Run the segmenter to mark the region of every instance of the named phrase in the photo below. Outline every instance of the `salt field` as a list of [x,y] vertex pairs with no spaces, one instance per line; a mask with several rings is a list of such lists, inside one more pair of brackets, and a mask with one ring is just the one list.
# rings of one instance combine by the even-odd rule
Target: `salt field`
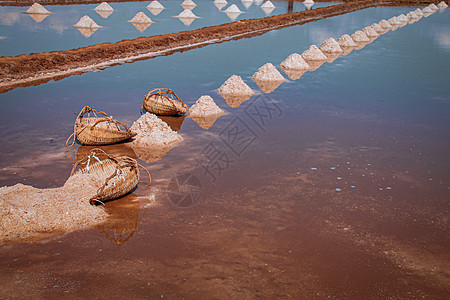
[[[423,18],[418,15],[416,6],[373,7],[253,36],[91,71],[34,86],[20,87],[0,95],[0,146],[0,187],[22,184],[30,187],[0,188],[1,228],[18,227],[0,241],[0,298],[96,298],[183,299],[384,299],[419,298],[442,299],[448,296],[450,269],[449,248],[450,150],[450,87],[447,82],[450,74],[450,11],[444,7]],[[265,17],[261,2],[230,1],[220,10],[210,1],[194,0],[196,17],[189,26],[174,17],[183,12],[182,1],[159,1],[165,8],[155,16],[146,7],[150,2],[109,3],[115,11],[105,19],[92,10],[99,5],[44,6],[52,13],[39,24],[23,12],[27,7],[0,7],[1,55],[47,51],[191,29],[232,21],[223,11],[234,3],[243,11],[236,19]],[[130,156],[151,173],[151,181],[142,167],[138,186],[119,200],[107,202],[88,210],[75,201],[96,192],[90,187],[77,193],[74,177],[69,178],[75,161],[85,158],[95,146],[74,145],[66,149],[66,140],[74,131],[74,121],[85,104],[108,113],[138,135],[130,142],[100,147],[110,154]],[[141,110],[145,94],[155,88],[171,88],[190,108],[185,116],[157,116]],[[87,38],[72,26],[86,14],[101,26]],[[56,230],[37,230],[39,224],[25,222],[41,205],[47,214],[41,218]],[[154,22],[141,32],[130,21],[141,11]],[[274,14],[286,13],[287,1],[272,1]],[[49,22],[64,11],[72,18],[62,17],[60,32]],[[8,20],[7,12],[17,15],[15,30]],[[31,42],[21,47],[14,33]],[[303,2],[295,2],[294,10],[305,10]],[[10,221],[16,215],[25,216],[15,225]],[[337,4],[315,3],[315,7]],[[35,33],[43,38],[29,39]],[[89,179],[79,179],[87,186]],[[21,226],[31,228],[26,234]]]

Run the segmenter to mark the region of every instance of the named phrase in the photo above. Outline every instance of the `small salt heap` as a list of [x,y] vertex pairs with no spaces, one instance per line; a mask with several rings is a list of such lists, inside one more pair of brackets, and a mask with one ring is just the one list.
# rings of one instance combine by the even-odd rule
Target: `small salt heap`
[[316,45],[311,45],[308,50],[305,50],[302,54],[302,58],[306,61],[325,61],[327,58],[322,52]]
[[306,9],[309,10],[313,7],[314,3],[314,1],[312,0],[305,0],[303,3]]
[[449,6],[443,1],[441,1],[438,5],[437,4],[438,8],[442,10],[443,9],[447,8]]
[[352,39],[356,42],[362,43],[369,42],[370,40],[367,36],[363,31],[357,30],[356,32],[351,35]]
[[343,34],[338,40],[338,44],[342,47],[356,47],[357,45],[353,39],[347,34]]
[[296,80],[300,78],[310,67],[307,62],[303,59],[301,55],[297,53],[293,53],[284,60],[280,65],[280,67],[287,76],[292,80]]
[[134,146],[155,148],[156,147],[165,147],[179,142],[184,139],[178,133],[174,131],[163,121],[155,115],[151,113],[146,113],[133,123],[130,129],[137,134],[134,138],[132,143]]
[[268,93],[272,92],[280,85],[286,80],[277,69],[271,63],[267,63],[259,68],[257,72],[254,73],[252,77],[256,84],[260,87],[263,92]]
[[231,107],[237,107],[243,102],[249,99],[255,92],[243,81],[241,77],[237,75],[234,75],[227,79],[218,90],[220,94]]
[[191,10],[187,9],[186,9],[177,16],[175,17],[182,18],[191,19],[198,18]]
[[423,13],[421,9],[418,8],[414,11],[415,13],[418,17],[422,17],[423,15]]
[[85,15],[74,25],[73,26],[73,27],[80,28],[85,28],[96,29],[104,27],[95,23],[89,16]]
[[196,103],[189,108],[189,116],[201,127],[205,129],[209,129],[220,116],[224,114],[224,112],[221,108],[217,106],[213,99],[207,95],[202,95],[196,102]]
[[114,10],[107,2],[103,2],[100,4],[95,8],[93,9],[96,11],[114,11]]
[[41,4],[37,3],[35,3],[24,13],[33,14],[51,14],[51,12],[44,8]]
[[379,34],[381,34],[385,32],[385,31],[378,23],[374,23],[371,25],[372,29],[373,29]]
[[378,23],[383,29],[388,30],[392,28],[391,24],[387,21],[387,20],[383,19]]
[[161,3],[156,0],[152,1],[147,7],[147,9],[163,9],[165,8]]
[[197,6],[196,3],[191,0],[184,0],[184,2],[180,5],[185,9],[191,9]]
[[409,20],[404,14],[400,14],[397,18],[398,22],[399,22],[401,23],[397,25],[400,25],[408,22]]
[[320,50],[324,53],[341,53],[342,51],[342,50],[337,41],[333,38],[329,38],[320,46]]
[[127,21],[127,22],[136,23],[141,23],[145,24],[147,23],[151,23],[153,22],[146,14],[142,12],[138,12],[132,19]]
[[418,19],[418,16],[413,12],[409,12],[406,16],[408,19],[410,21]]
[[263,5],[262,3],[261,8],[266,8],[270,9],[275,8],[274,4],[269,0],[270,1],[266,1]]
[[433,3],[428,6],[432,11],[436,11],[440,9]]
[[426,7],[422,9],[422,12],[424,15],[426,17],[435,12],[431,9],[432,8]]
[[242,11],[234,4],[233,4],[227,8],[224,12],[227,13],[242,13]]
[[368,26],[366,27],[362,30],[366,35],[367,37],[371,38],[378,37],[379,35],[372,27]]

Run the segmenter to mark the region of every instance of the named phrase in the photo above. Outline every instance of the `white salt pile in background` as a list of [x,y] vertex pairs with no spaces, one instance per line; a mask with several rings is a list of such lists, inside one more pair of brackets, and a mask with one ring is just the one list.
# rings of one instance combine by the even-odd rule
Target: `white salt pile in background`
[[419,19],[418,18],[418,16],[413,12],[409,12],[406,16],[410,21],[413,20]]
[[373,29],[379,34],[381,34],[385,32],[385,28],[384,30],[378,23],[374,23],[371,25],[372,29]]
[[138,12],[132,19],[127,21],[127,22],[136,23],[151,23],[153,22],[146,14],[142,12]]
[[170,146],[179,142],[183,139],[179,134],[171,129],[167,124],[155,115],[150,113],[146,113],[133,123],[130,129],[137,134],[134,138],[132,142],[132,146],[143,147],[148,147],[152,148],[159,147],[165,147]]
[[191,9],[197,6],[196,3],[191,0],[186,0],[180,5],[184,8],[187,9]]
[[147,9],[163,9],[165,8],[161,3],[156,0],[152,1],[148,6],[147,4]]
[[262,3],[261,8],[266,8],[270,9],[275,8],[274,4],[269,0],[270,1],[266,1],[263,5]]
[[103,27],[95,23],[89,16],[86,15],[82,17],[73,27],[84,28],[97,29]]
[[241,10],[234,4],[233,4],[227,8],[224,12],[229,13],[241,13]]
[[433,3],[428,6],[431,10],[435,11],[439,9],[439,8]]
[[41,4],[37,3],[35,3],[24,13],[33,14],[51,14],[51,12],[44,8]]
[[305,4],[314,4],[314,1],[312,0],[306,0],[302,2]]
[[391,24],[388,21],[384,19],[382,19],[378,24],[384,29],[388,30],[392,28]]
[[301,70],[305,70],[309,69],[309,65],[308,64],[299,53],[293,53],[284,60],[280,65],[281,68],[288,69]]
[[191,10],[187,9],[186,9],[177,16],[175,17],[189,19],[200,18],[196,16]]
[[444,9],[448,7],[448,5],[443,1],[442,1],[437,5],[439,9]]
[[100,4],[95,8],[93,9],[96,11],[114,11],[114,10],[107,2],[103,2]]
[[397,19],[400,23],[401,24],[405,23],[409,21],[407,17],[403,14],[400,14],[397,18]]
[[338,39],[338,43],[341,47],[356,47],[357,45],[353,39],[348,34],[344,34]]
[[422,9],[422,12],[424,15],[425,16],[429,15],[435,12],[431,9],[432,8],[426,7]]
[[389,19],[388,20],[389,24],[393,25],[397,25],[401,23],[398,21],[396,16],[395,16]]
[[423,15],[423,13],[421,9],[418,8],[414,11],[417,16],[422,17]]
[[309,61],[325,61],[327,58],[322,52],[316,45],[311,45],[311,46],[301,54],[302,58],[309,63]]
[[189,116],[192,117],[206,117],[216,115],[220,115],[224,113],[224,112],[221,108],[217,106],[213,99],[208,95],[202,95],[196,102],[196,103],[189,108]]
[[270,63],[266,63],[255,72],[252,77],[256,82],[258,80],[263,81],[285,81],[285,79],[277,69]]
[[241,77],[237,75],[234,75],[227,79],[218,90],[219,93],[223,95],[223,94],[238,95],[253,95],[254,91],[243,81]]
[[352,39],[356,42],[369,42],[370,40],[364,32],[360,30],[356,30],[351,36]]
[[366,27],[362,30],[366,35],[367,37],[371,38],[378,37],[379,35],[372,27],[368,26]]
[[343,51],[339,44],[338,43],[334,38],[329,38],[320,46],[320,50],[324,53],[342,53]]

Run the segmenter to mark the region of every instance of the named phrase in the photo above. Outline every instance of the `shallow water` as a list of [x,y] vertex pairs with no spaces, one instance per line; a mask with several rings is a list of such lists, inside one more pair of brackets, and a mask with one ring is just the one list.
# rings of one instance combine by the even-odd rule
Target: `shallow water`
[[[110,3],[115,11],[105,19],[94,10],[98,4],[73,5],[59,5],[45,6],[47,10],[53,13],[40,22],[35,22],[30,15],[24,13],[29,7],[0,7],[0,31],[0,56],[13,56],[21,54],[29,54],[35,52],[47,52],[57,50],[65,50],[83,47],[100,43],[115,42],[125,39],[133,39],[143,36],[150,36],[196,29],[245,19],[260,18],[267,16],[283,14],[288,12],[288,1],[274,1],[275,9],[267,13],[260,7],[261,3],[254,2],[250,7],[246,8],[241,1],[237,0],[228,1],[228,5],[219,10],[211,0],[197,0],[197,6],[191,11],[200,18],[194,19],[188,26],[175,17],[183,11],[182,1],[160,1],[166,9],[155,15],[145,7],[151,2],[136,2]],[[83,15],[87,15],[99,25],[104,27],[94,32],[87,32],[85,37],[78,29],[72,27]],[[154,21],[149,27],[141,31],[132,24],[126,21],[131,19],[139,12],[143,12]],[[232,4],[236,4],[243,13],[232,19],[223,12]],[[306,9],[303,3],[294,3],[293,12],[298,12]],[[321,7],[338,4],[338,3],[315,3],[314,8]]]
[[[408,12],[413,8],[388,7],[370,9],[271,32],[251,38],[211,45],[190,51],[122,65],[37,86],[17,89],[0,95],[1,138],[0,187],[21,182],[40,187],[61,187],[71,171],[71,160],[65,156],[64,142],[71,132],[75,114],[86,104],[109,113],[130,126],[138,117],[142,98],[153,87],[170,87],[191,106],[201,95],[208,94],[227,112],[207,132],[187,117],[179,129],[185,140],[156,163],[144,163],[153,176],[151,191],[157,197],[146,211],[148,191],[140,185],[135,194],[106,206],[114,221],[97,228],[57,236],[31,244],[11,244],[0,246],[2,297],[102,297],[106,292],[116,299],[127,295],[136,298],[336,298],[343,299],[420,297],[441,298],[448,294],[449,265],[448,224],[450,190],[449,135],[450,88],[447,83],[450,47],[448,43],[449,11],[443,11],[383,35],[364,47],[304,75],[299,80],[285,82],[272,93],[264,95],[250,77],[266,61],[277,65],[293,52],[301,53],[312,44],[320,45],[326,38],[353,32],[382,19]],[[237,108],[230,108],[215,90],[233,74],[239,75],[258,93]],[[222,155],[220,160],[211,160],[214,152]]]

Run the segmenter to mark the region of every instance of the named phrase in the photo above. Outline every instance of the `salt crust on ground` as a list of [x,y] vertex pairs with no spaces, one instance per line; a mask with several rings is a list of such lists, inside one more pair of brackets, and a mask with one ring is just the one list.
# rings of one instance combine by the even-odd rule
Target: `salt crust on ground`
[[275,8],[274,4],[269,0],[270,1],[266,1],[263,5],[262,3],[261,8]]
[[132,145],[138,147],[148,147],[152,148],[163,147],[167,147],[180,142],[183,138],[174,131],[163,121],[155,115],[150,113],[146,113],[133,123],[130,129],[137,134],[132,141]]
[[240,95],[253,95],[254,91],[243,81],[241,77],[237,75],[234,75],[227,79],[218,90],[219,94]]
[[381,34],[384,33],[385,29],[383,29],[378,23],[374,23],[371,25],[372,29],[374,29],[377,33]]
[[94,10],[97,11],[114,11],[114,10],[107,2],[103,2],[97,6]]
[[196,103],[189,108],[189,116],[192,117],[206,117],[216,115],[220,115],[224,113],[224,112],[221,108],[217,106],[213,99],[208,95],[202,95],[196,102]]
[[444,9],[448,7],[448,5],[443,1],[442,1],[437,5],[439,9]]
[[85,28],[89,28],[96,29],[94,28],[99,28],[103,27],[99,25],[94,22],[89,16],[85,15],[74,25],[72,26],[74,27]]
[[253,74],[252,78],[256,81],[284,81],[285,79],[277,69],[270,63],[266,63],[258,69],[258,71]]
[[328,59],[316,45],[311,45],[308,50],[305,50],[302,54],[303,59],[307,61],[315,61],[313,60],[319,61],[323,60],[324,61]]
[[184,11],[180,13],[177,17],[180,18],[200,18],[196,16],[191,10],[187,9],[184,10]]
[[370,40],[367,36],[363,31],[358,30],[350,36],[356,42],[369,42]]
[[231,6],[227,8],[224,12],[229,13],[241,13],[241,10],[234,4],[231,5]]
[[338,40],[338,44],[342,47],[356,47],[357,45],[353,39],[347,34],[343,34]]
[[284,60],[280,65],[281,68],[288,69],[301,70],[305,70],[309,69],[309,65],[308,64],[299,53],[293,53]]
[[46,9],[40,4],[39,3],[35,3],[24,13],[35,14],[51,14],[51,12],[50,12]]
[[132,19],[127,21],[127,22],[136,23],[151,23],[153,22],[146,14],[142,12],[138,12]]
[[383,29],[391,29],[392,27],[391,25],[387,20],[383,19],[378,23]]
[[379,35],[372,27],[368,26],[366,27],[362,30],[367,36],[367,37],[371,38],[369,37],[378,37]]
[[58,232],[79,230],[105,221],[107,215],[103,209],[93,206],[89,204],[89,199],[97,194],[97,190],[101,185],[100,180],[92,175],[86,175],[78,174],[69,178],[61,188],[40,189],[21,184],[17,184],[13,186],[0,188],[0,241],[9,241],[19,239],[39,239]]
[[148,9],[163,9],[165,8],[161,3],[156,0],[153,1],[148,5],[147,6]]
[[325,53],[342,53],[343,51],[336,40],[333,38],[329,38],[320,46],[320,50]]

